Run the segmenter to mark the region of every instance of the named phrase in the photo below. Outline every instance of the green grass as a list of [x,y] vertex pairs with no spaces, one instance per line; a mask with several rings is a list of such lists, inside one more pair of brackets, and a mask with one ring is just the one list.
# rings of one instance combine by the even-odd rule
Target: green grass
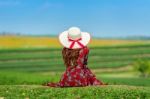
[[10,85],[0,85],[0,97],[4,97],[7,99],[13,98],[18,99],[23,98],[23,99],[27,98],[32,99],[47,99],[51,98],[60,99],[97,99],[140,99],[148,99],[150,96],[150,88],[148,87],[142,87],[126,86],[122,85],[116,86],[115,85],[103,86],[99,87],[101,86],[91,87],[93,86],[86,87],[62,88],[52,88],[40,86],[34,85],[20,85],[22,86],[16,85],[18,86]]
[[[4,72],[0,72],[0,85],[20,85],[24,84],[26,85],[30,85],[34,84],[41,85],[46,82],[58,82],[60,80],[61,76],[64,73],[62,72],[56,72],[56,71],[52,73],[53,72],[49,72],[45,75],[44,73],[36,72],[38,73],[17,72],[12,72],[4,71],[6,72],[2,71]],[[102,74],[96,74],[96,76],[98,79],[103,81],[104,82],[109,84],[110,85],[127,85],[144,86],[149,86],[150,88],[150,78],[145,78],[133,77],[135,76],[131,77],[112,77],[111,75],[108,77],[103,76],[104,74],[100,73]],[[120,73],[116,73],[116,75],[118,74]]]
[[42,85],[42,84],[47,82],[52,81],[54,82],[59,81],[60,77],[60,74],[51,75],[51,72],[50,74],[45,76],[46,75],[41,75],[37,73],[33,73],[29,72],[31,73],[23,72],[18,72],[12,71],[14,72],[10,71],[4,71],[0,72],[0,85],[14,85],[29,84],[27,85],[35,84]]
[[[100,86],[82,87],[62,88],[55,88],[43,87],[42,84],[48,82],[58,82],[60,79],[63,72],[56,72],[58,71],[50,72],[36,72],[31,73],[25,72],[1,71],[0,74],[0,97],[11,98],[19,99],[22,98],[28,98],[32,99],[36,98],[40,99],[47,98],[72,98],[76,99],[77,98],[83,98],[90,99],[97,98],[120,99],[120,98],[127,99],[135,99],[139,98],[141,99],[150,97],[150,78],[141,78],[132,76],[130,77],[115,77],[111,76],[111,73],[109,74],[110,76],[103,76],[107,74],[105,72],[104,74],[100,73],[96,74],[96,77],[100,80],[109,84],[106,86]],[[123,73],[121,73],[113,73],[113,75],[119,75]]]
[[132,78],[128,77],[99,77],[97,78],[101,78],[104,82],[109,84],[112,85],[126,85],[141,86],[146,86],[150,87],[150,78],[138,78],[130,77]]

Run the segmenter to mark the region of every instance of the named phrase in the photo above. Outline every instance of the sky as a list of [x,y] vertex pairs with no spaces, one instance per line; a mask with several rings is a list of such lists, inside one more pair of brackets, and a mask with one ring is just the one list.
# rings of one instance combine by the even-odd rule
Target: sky
[[99,37],[114,37],[137,36],[150,36],[150,0],[0,0],[0,32],[7,32],[27,34],[36,35],[57,35],[62,32],[73,26],[77,26],[82,30],[80,31],[89,32],[92,36]]

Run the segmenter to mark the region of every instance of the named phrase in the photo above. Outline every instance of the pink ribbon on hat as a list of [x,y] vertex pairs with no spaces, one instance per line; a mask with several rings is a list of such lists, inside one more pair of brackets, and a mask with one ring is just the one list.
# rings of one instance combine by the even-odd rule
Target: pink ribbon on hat
[[79,44],[77,45],[80,45],[83,49],[84,45],[80,42],[79,41],[83,39],[81,38],[80,38],[76,40],[74,40],[68,37],[68,40],[72,42],[70,46],[70,48],[73,48],[74,44],[77,43]]

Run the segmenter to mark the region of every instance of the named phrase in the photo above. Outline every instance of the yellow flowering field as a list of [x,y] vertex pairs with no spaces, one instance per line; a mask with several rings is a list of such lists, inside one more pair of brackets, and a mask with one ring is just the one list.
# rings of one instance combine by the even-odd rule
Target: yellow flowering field
[[[34,36],[0,36],[0,47],[1,49],[6,48],[34,48],[49,47],[61,47],[61,44],[59,42],[57,37],[40,37],[36,36],[38,37]],[[104,46],[117,45],[128,44],[126,45],[131,44],[141,44],[150,43],[150,41],[132,40],[120,40],[104,39],[92,39],[89,45],[90,46]]]

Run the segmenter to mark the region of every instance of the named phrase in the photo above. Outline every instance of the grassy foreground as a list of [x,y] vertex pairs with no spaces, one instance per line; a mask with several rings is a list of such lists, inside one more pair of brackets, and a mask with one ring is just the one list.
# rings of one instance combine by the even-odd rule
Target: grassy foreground
[[4,72],[0,72],[0,99],[140,99],[145,99],[150,97],[150,83],[149,85],[150,79],[148,78],[119,78],[109,77],[105,77],[104,74],[99,78],[99,74],[96,74],[98,79],[101,79],[104,82],[110,84],[106,86],[96,86],[82,87],[62,88],[53,88],[42,86],[42,83],[47,82],[58,82],[60,78],[61,73],[56,74],[44,73],[40,73],[12,72],[6,72],[2,71]]
[[[60,72],[62,73],[55,73],[51,74],[51,72],[44,74],[46,73],[29,73],[23,72],[25,73],[17,72],[5,72],[1,71],[0,74],[0,85],[42,85],[43,83],[52,82],[58,82],[60,79],[62,74],[64,73]],[[131,77],[125,77],[121,76],[119,77],[115,77],[113,76],[114,74],[110,73],[110,75],[106,76],[107,75],[102,73],[98,74],[96,73],[97,78],[110,85],[124,85],[141,86],[150,87],[150,78],[146,78],[136,77],[135,76],[131,74]],[[114,75],[119,75],[124,73],[114,73],[116,74]]]
[[150,96],[150,88],[148,87],[139,87],[120,85],[115,85],[103,86],[99,86],[95,87],[95,86],[70,88],[52,88],[36,85],[0,85],[0,97],[1,99],[5,98],[8,99],[6,98],[24,99],[46,99],[50,98],[65,99],[63,98],[72,99],[78,99],[82,98],[87,99],[124,99],[142,99],[149,98]]

